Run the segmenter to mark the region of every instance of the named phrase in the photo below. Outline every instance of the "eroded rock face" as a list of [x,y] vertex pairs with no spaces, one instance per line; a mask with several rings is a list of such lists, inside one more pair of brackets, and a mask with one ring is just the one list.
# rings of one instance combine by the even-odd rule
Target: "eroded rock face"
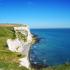
[[[31,43],[32,39],[32,34],[31,36],[30,30],[28,26],[24,27],[23,26],[19,27],[14,27],[15,33],[17,38],[21,39],[21,41],[23,37],[24,38],[25,36],[26,42]],[[19,34],[21,37],[22,38],[19,38]],[[24,41],[25,40],[23,40],[23,41]]]
[[13,39],[8,39],[7,42],[8,47],[10,51],[14,52],[18,52],[24,55],[25,55],[25,57],[21,59],[19,59],[21,66],[25,66],[25,67],[29,68],[29,64],[30,64],[28,60],[28,55],[31,44],[32,40],[32,36],[28,27],[29,26],[22,26],[20,27],[14,27],[15,32],[16,36],[16,39],[12,40]]
[[13,52],[18,52],[19,47],[21,46],[21,42],[17,39],[11,40],[13,39],[8,39],[7,42],[9,50]]
[[20,63],[19,67],[20,66],[26,66],[24,67],[29,68],[30,64],[30,62],[29,62],[27,57],[26,57],[19,59]]
[[29,26],[23,27],[24,26],[20,27],[14,27],[15,32],[16,36],[16,39],[12,40],[13,39],[8,39],[7,42],[9,49],[10,50],[13,52],[23,52],[24,49],[28,47],[30,47],[30,43],[32,42],[32,36],[28,27]]

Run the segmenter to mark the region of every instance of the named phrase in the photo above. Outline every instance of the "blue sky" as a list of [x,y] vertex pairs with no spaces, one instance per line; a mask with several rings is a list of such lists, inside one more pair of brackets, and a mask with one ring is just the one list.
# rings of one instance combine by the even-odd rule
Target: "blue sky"
[[22,23],[26,24],[29,24],[31,28],[70,28],[70,0],[0,0],[0,23],[19,23],[24,24]]

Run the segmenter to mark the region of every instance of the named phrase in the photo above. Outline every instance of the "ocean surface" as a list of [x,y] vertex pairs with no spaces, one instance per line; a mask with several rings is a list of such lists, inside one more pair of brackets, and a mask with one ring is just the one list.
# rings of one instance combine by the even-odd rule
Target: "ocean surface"
[[31,29],[31,32],[39,37],[37,38],[40,38],[40,41],[36,44],[31,47],[30,55],[30,59],[31,63],[35,64],[50,65],[55,65],[62,64],[68,62],[70,62],[70,29]]

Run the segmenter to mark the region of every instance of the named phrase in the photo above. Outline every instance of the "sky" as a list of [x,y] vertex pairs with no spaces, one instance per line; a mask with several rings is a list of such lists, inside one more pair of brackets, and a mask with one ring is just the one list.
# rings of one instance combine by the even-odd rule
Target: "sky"
[[0,0],[0,23],[16,23],[23,24],[27,24],[32,28],[70,28],[70,0]]

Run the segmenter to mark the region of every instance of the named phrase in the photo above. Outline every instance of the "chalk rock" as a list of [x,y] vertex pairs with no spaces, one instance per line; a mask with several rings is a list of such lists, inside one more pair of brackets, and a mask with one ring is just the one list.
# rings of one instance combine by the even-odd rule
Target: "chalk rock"
[[30,64],[27,57],[26,57],[19,59],[20,63],[20,66],[25,66],[23,67],[29,68],[30,66]]

